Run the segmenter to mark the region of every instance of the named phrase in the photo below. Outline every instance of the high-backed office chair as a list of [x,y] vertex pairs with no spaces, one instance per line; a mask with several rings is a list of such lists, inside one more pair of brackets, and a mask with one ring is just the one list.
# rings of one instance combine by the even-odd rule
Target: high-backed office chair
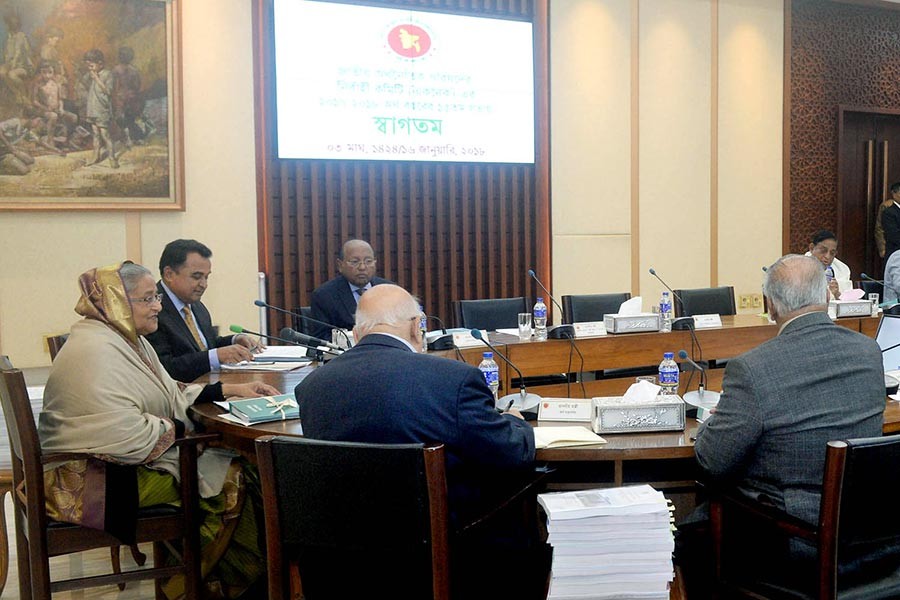
[[294,308],[292,312],[295,313],[292,317],[292,326],[294,330],[311,336],[312,324],[308,319],[298,317],[297,315],[301,315],[310,318],[312,317],[311,306],[300,306]]
[[362,598],[374,595],[413,600],[431,598],[438,600],[449,599],[448,510],[443,446],[364,444],[269,436],[255,440],[263,493],[268,564],[269,600],[280,600],[302,596],[310,600],[322,598]]
[[55,359],[56,356],[66,341],[69,335],[68,333],[49,337],[47,339],[48,348],[50,355],[51,361]]
[[[52,462],[90,457],[71,453],[48,455],[42,453],[23,375],[20,370],[4,368],[0,373],[0,402],[7,425],[13,468],[13,484],[16,491],[12,495],[15,523],[20,596],[23,600],[48,599],[54,592],[148,579],[163,579],[178,574],[185,575],[186,598],[199,598],[201,585],[198,508],[197,443],[216,440],[214,435],[200,435],[178,439],[175,445],[180,448],[181,496],[183,508],[157,507],[138,509],[135,543],[154,542],[154,568],[54,581],[50,579],[49,558],[98,548],[120,546],[123,542],[110,534],[100,530],[50,520],[46,513],[43,466]],[[166,566],[162,542],[180,542],[180,564]],[[158,580],[156,598],[163,598]]]
[[705,314],[736,315],[736,310],[733,287],[729,286],[720,286],[722,287],[675,290],[674,307],[675,318]]
[[513,298],[469,300],[453,301],[453,308],[456,321],[456,326],[471,329],[475,328],[492,331],[502,328],[518,329],[518,313],[530,312],[527,299],[523,297],[515,297]]
[[619,293],[578,295],[562,295],[562,305],[564,313],[563,323],[567,324],[583,322],[603,321],[604,315],[617,313],[622,303],[631,298],[631,292]]
[[[716,554],[716,590],[721,598],[751,597],[756,598],[799,598],[821,600],[848,598],[871,600],[900,597],[900,480],[890,475],[900,460],[900,435],[828,442],[818,525],[812,526],[783,512],[736,493],[712,490],[710,505],[711,524]],[[728,543],[745,544],[747,539],[730,540],[728,536],[732,523],[738,521],[758,532],[770,527],[785,535],[804,539],[817,548],[817,560],[807,571],[789,566],[789,575],[774,582],[765,576],[740,577],[741,563],[728,563],[729,551],[737,547]],[[804,580],[799,574],[809,575]]]

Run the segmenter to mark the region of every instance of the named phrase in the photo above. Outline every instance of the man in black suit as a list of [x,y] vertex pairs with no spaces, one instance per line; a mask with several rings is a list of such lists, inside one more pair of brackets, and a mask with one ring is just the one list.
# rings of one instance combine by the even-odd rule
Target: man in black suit
[[167,244],[162,253],[159,266],[162,279],[157,284],[157,289],[162,297],[162,310],[159,314],[157,330],[146,337],[157,353],[161,362],[173,379],[185,382],[190,382],[202,375],[219,368],[221,363],[235,363],[245,360],[252,360],[251,348],[256,345],[249,336],[242,334],[234,336],[217,336],[209,312],[200,300],[207,287],[211,268],[211,249],[196,240],[179,239]]
[[[377,443],[443,442],[446,450],[452,537],[454,596],[459,598],[540,597],[548,570],[546,546],[538,541],[537,531],[522,520],[522,504],[504,505],[514,495],[528,497],[537,478],[531,467],[535,452],[533,431],[516,410],[498,414],[491,391],[478,368],[460,362],[421,354],[422,336],[419,326],[420,310],[414,297],[396,285],[380,285],[363,295],[356,313],[356,346],[308,375],[295,389],[305,436],[317,439]],[[513,579],[489,574],[507,572],[506,566],[485,570],[486,564],[516,565]],[[484,516],[502,505],[506,508],[483,520]]]
[[885,246],[883,257],[888,260],[892,254],[900,248],[900,203],[900,181],[891,185],[890,190],[891,196],[882,204],[880,214]]
[[[352,239],[344,243],[336,262],[340,275],[315,289],[312,295],[311,308],[312,318],[350,331],[354,326],[354,316],[360,296],[373,286],[390,282],[374,275],[377,263],[372,247],[364,240]],[[313,323],[309,325],[312,336],[331,341],[331,331],[328,326]]]

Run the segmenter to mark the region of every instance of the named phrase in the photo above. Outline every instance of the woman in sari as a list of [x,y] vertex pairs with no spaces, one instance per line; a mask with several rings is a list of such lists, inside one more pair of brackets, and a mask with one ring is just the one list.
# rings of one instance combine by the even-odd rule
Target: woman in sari
[[[177,448],[170,448],[175,438],[193,427],[186,412],[192,403],[219,400],[229,396],[249,397],[278,394],[277,390],[263,383],[186,385],[174,381],[162,367],[152,346],[142,337],[156,330],[161,305],[153,276],[147,268],[128,262],[87,271],[79,279],[81,295],[75,310],[85,318],[74,324],[68,339],[54,361],[46,388],[38,427],[43,451],[50,453],[77,452],[96,456],[99,460],[84,460],[46,465],[47,513],[54,519],[109,531],[127,543],[134,535],[134,518],[138,507],[179,503]],[[201,523],[202,572],[209,597],[236,598],[245,592],[266,570],[253,506],[259,497],[255,471],[229,451],[207,447],[198,459]],[[170,599],[183,595],[184,581],[180,575],[169,580],[164,589]]]

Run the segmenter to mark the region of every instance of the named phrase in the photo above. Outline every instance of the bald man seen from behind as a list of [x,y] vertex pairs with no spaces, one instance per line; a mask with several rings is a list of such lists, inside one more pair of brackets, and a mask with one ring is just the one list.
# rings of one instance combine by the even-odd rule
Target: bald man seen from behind
[[372,288],[360,300],[356,315],[356,346],[313,372],[295,388],[305,435],[316,439],[389,444],[440,442],[445,444],[451,519],[451,573],[454,598],[542,598],[549,568],[549,548],[538,539],[537,528],[523,521],[521,503],[501,511],[479,524],[479,519],[524,488],[533,501],[533,485],[538,479],[532,466],[535,451],[533,430],[516,410],[501,414],[495,410],[493,396],[478,369],[468,364],[418,353],[422,345],[418,301],[401,287],[388,284]]

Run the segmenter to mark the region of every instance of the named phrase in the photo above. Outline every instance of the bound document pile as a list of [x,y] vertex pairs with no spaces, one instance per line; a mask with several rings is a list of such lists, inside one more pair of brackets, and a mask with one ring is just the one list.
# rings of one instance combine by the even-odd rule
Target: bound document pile
[[293,393],[280,395],[229,401],[229,412],[246,424],[260,423],[265,422],[299,418],[299,407]]
[[674,575],[672,556],[674,548],[671,513],[672,509],[663,494],[646,485],[630,487],[541,494],[537,498],[547,515],[548,542],[553,546],[552,575],[548,600],[669,600],[669,583]]

